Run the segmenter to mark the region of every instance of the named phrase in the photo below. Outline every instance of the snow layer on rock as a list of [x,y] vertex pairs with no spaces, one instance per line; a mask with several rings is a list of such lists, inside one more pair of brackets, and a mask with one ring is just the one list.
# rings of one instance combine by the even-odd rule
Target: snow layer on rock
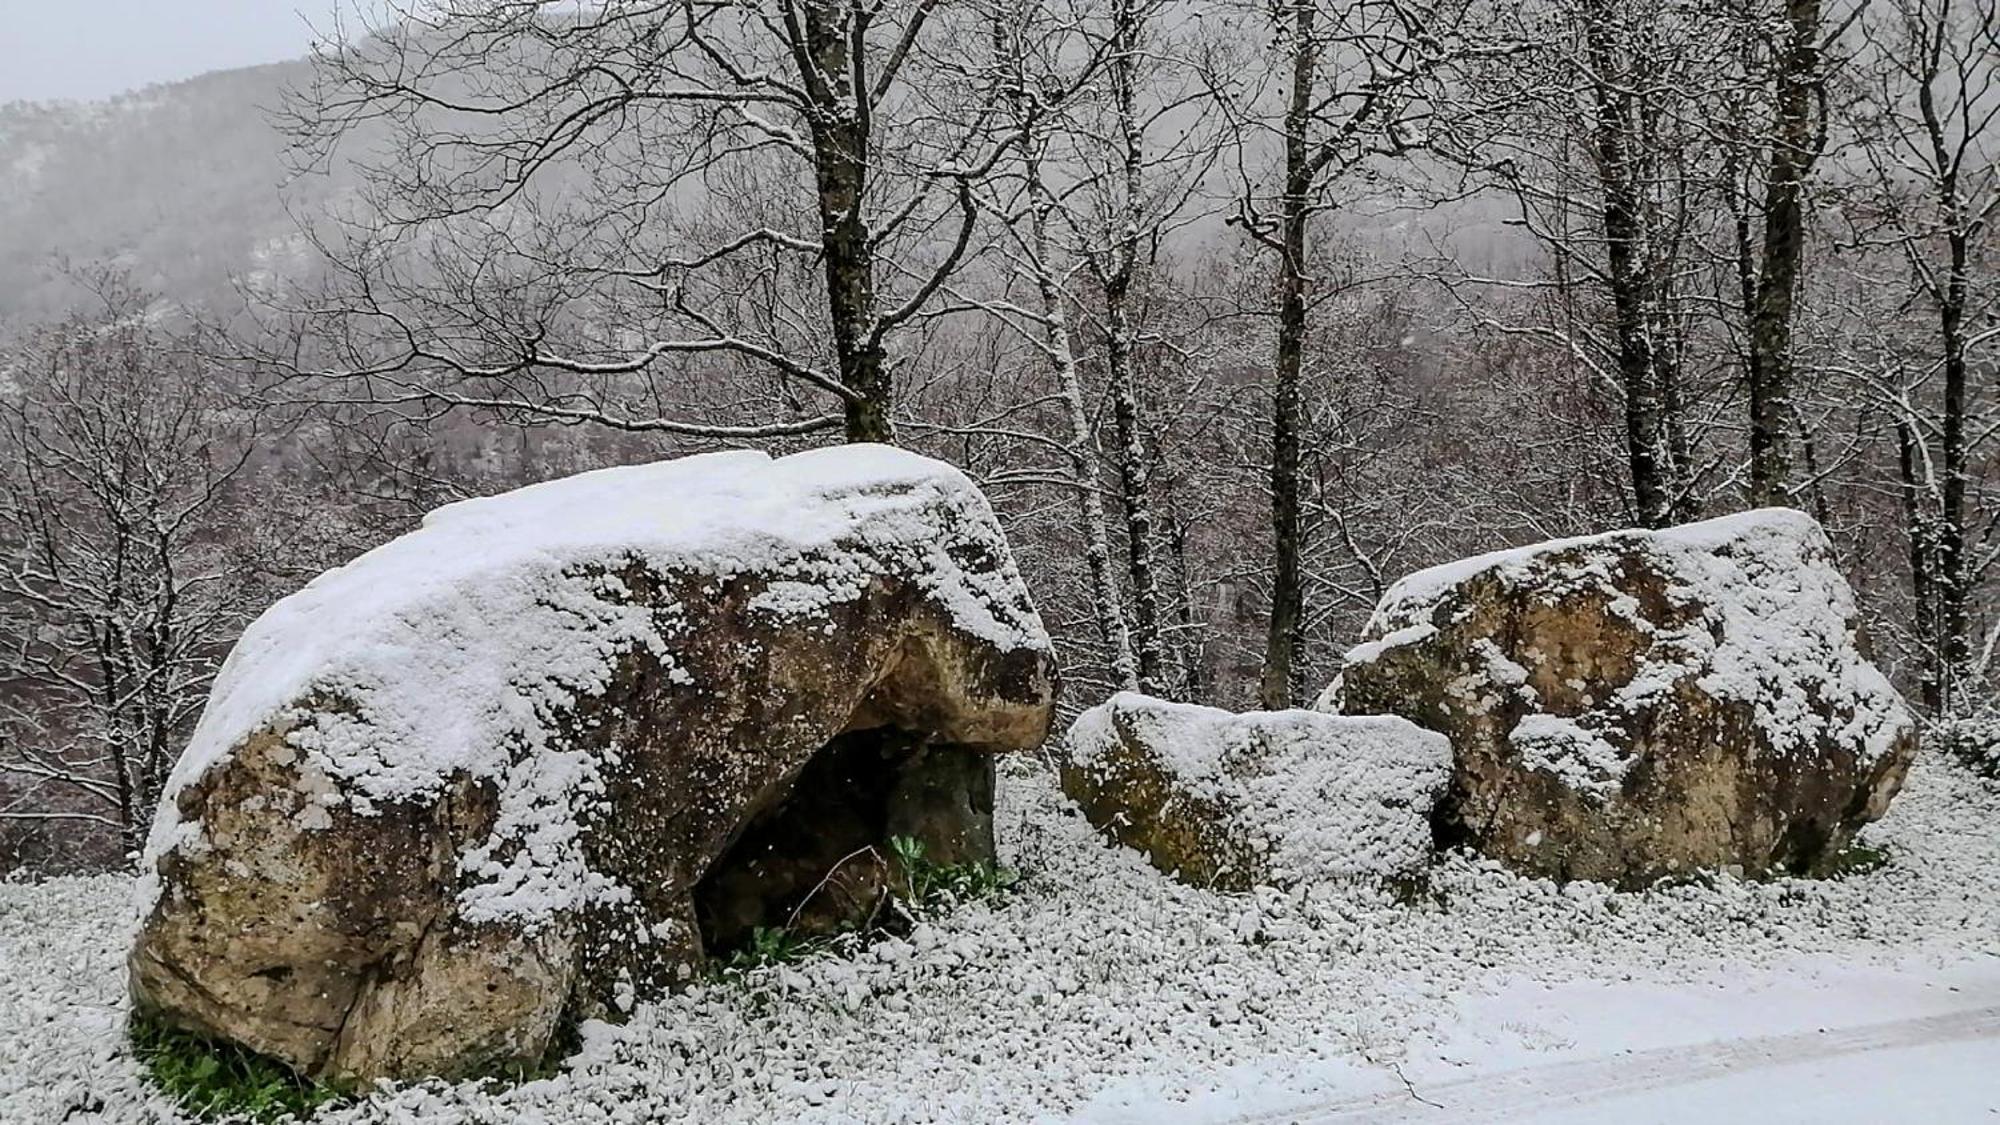
[[[548,748],[551,718],[604,689],[622,654],[650,648],[686,683],[671,659],[680,617],[673,606],[635,607],[616,572],[636,560],[656,572],[766,576],[771,582],[752,609],[809,626],[826,608],[858,596],[876,574],[914,579],[964,629],[1005,649],[1049,646],[986,499],[962,473],[940,462],[888,446],[844,445],[773,459],[759,452],[727,452],[593,472],[440,508],[417,529],[321,576],[268,610],[247,629],[221,670],[197,731],[167,782],[142,869],[194,835],[178,819],[174,798],[259,729],[296,721],[287,739],[328,782],[323,800],[345,800],[364,813],[383,803],[436,794],[454,775],[501,779],[501,838],[465,858],[478,881],[463,904],[472,920],[538,916],[583,900],[620,894],[584,869],[574,838],[576,817],[603,789],[594,759]],[[140,907],[149,908],[158,891],[150,878],[140,887]],[[994,561],[980,570],[963,568],[960,555]],[[324,698],[343,701],[339,710],[310,705]]]
[[[1351,651],[1345,663],[1372,662],[1391,649],[1427,639],[1461,586],[1478,577],[1508,586],[1544,591],[1551,597],[1590,591],[1607,593],[1611,610],[1653,633],[1651,648],[1630,682],[1597,711],[1609,717],[1631,712],[1686,678],[1716,699],[1749,703],[1763,734],[1780,755],[1808,754],[1823,741],[1855,745],[1866,762],[1887,755],[1914,723],[1904,703],[1885,676],[1859,652],[1853,591],[1834,567],[1832,549],[1816,520],[1794,509],[1760,509],[1659,531],[1631,530],[1553,541],[1483,555],[1412,573],[1389,588],[1366,628],[1374,640]],[[1589,730],[1516,730],[1513,736],[1565,774],[1590,775],[1590,785],[1615,785],[1624,764]],[[1656,629],[1640,619],[1636,601],[1620,591],[1610,563],[1625,554],[1642,556],[1670,580],[1667,597],[1696,616],[1685,628]],[[1518,683],[1517,667],[1495,670],[1497,682]]]
[[1431,848],[1429,813],[1435,795],[1449,779],[1452,757],[1448,740],[1400,718],[1384,716],[1348,717],[1303,710],[1237,713],[1122,692],[1079,716],[1067,736],[1067,758],[1080,769],[1095,767],[1120,744],[1119,726],[1132,733],[1180,793],[1231,812],[1234,829],[1262,842],[1272,877],[1283,883],[1318,877],[1389,876],[1419,867]]
[[[1919,757],[1902,796],[1864,838],[1891,855],[1887,866],[1834,880],[1747,882],[1723,876],[1636,893],[1515,876],[1490,863],[1454,857],[1432,873],[1436,896],[1402,905],[1367,884],[1334,883],[1230,895],[1185,886],[1099,837],[1046,777],[1004,764],[996,820],[1004,861],[1024,873],[1017,890],[859,951],[708,983],[638,1008],[626,1026],[589,1025],[584,1048],[555,1076],[509,1088],[430,1082],[370,1091],[359,1103],[320,1111],[314,1125],[640,1125],[655,1122],[811,1124],[1219,1120],[1193,1111],[1216,1090],[1282,1093],[1295,1078],[1324,1096],[1430,1084],[1440,1044],[1509,1034],[1512,1021],[1546,1026],[1519,1004],[1497,1012],[1483,998],[1505,999],[1530,986],[1644,988],[1650,998],[1616,1023],[1633,1031],[1774,974],[1810,989],[1836,966],[1896,968],[1946,985],[1961,969],[2000,962],[2000,789],[1937,755]],[[0,884],[0,1121],[109,1125],[187,1121],[144,1082],[122,1034],[128,1011],[122,968],[135,923],[124,909],[130,878],[102,876]]]
[[1540,713],[1531,713],[1522,717],[1508,735],[1509,743],[1517,753],[1522,766],[1552,772],[1571,790],[1605,796],[1615,794],[1629,765],[1618,749],[1573,719]]

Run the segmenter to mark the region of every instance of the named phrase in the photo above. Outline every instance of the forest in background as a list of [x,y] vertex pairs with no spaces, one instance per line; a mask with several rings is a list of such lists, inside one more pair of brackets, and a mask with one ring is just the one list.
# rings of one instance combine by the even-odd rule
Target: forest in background
[[1277,0],[614,2],[578,16],[565,5],[468,3],[284,66],[217,75],[98,106],[0,109],[0,450],[0,870],[103,865],[132,850],[233,636],[268,603],[450,501],[591,468],[735,446],[781,451],[837,440],[893,440],[958,464],[991,496],[1060,651],[1071,711],[1123,686],[1234,708],[1309,704],[1389,583],[1420,566],[1518,543],[1789,503],[1822,520],[1860,597],[1876,657],[1926,713],[1980,737],[1996,649],[1992,235],[2000,18],[1993,1]]

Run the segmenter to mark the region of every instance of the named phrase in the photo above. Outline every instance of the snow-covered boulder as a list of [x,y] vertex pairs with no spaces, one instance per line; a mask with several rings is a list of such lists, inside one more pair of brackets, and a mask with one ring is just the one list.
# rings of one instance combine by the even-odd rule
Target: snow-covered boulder
[[1915,748],[1914,725],[1903,700],[1863,653],[1851,590],[1834,566],[1829,542],[1814,520],[1797,511],[1771,508],[1660,531],[1623,531],[1499,552],[1412,574],[1390,588],[1320,706],[1350,714],[1395,713],[1451,737],[1457,764],[1442,823],[1488,854],[1532,873],[1636,885],[1697,868],[1810,873],[1821,871],[1861,825],[1880,816],[1899,787]]
[[616,1013],[682,979],[706,953],[761,924],[834,927],[881,892],[890,835],[915,835],[943,861],[991,856],[992,753],[1039,745],[1052,715],[1052,650],[986,500],[950,466],[883,446],[843,446],[784,457],[725,453],[586,474],[438,510],[419,529],[325,575],[270,609],[247,630],[223,669],[194,738],[169,780],[144,859],[143,927],[129,960],[131,990],[141,1013],[245,1044],[315,1076],[346,1080],[472,1073],[539,1060],[559,1022]]
[[1079,716],[1059,746],[1061,785],[1093,824],[1122,843],[1144,852],[1155,866],[1194,885],[1227,890],[1344,878],[1391,878],[1415,874],[1431,851],[1430,814],[1450,775],[1451,748],[1445,739],[1394,716],[1347,717],[1302,710],[1236,713],[1123,692]]

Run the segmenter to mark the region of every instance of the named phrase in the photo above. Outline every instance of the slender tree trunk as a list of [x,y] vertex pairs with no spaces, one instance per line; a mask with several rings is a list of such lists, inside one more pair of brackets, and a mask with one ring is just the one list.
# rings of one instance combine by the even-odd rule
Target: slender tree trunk
[[[1964,314],[1967,292],[1968,237],[1955,221],[1947,237],[1952,269],[1941,290],[1936,292],[1944,381],[1937,460],[1926,458],[1922,440],[1911,421],[1898,418],[1896,429],[1917,635],[1925,656],[1920,692],[1924,705],[1934,713],[1948,713],[1959,704],[1958,689],[1970,663],[1966,550],[1966,502],[1967,456],[1965,431],[1968,374]],[[1954,186],[1946,185],[1947,211]]]
[[1050,266],[1049,213],[1053,206],[1042,179],[1039,159],[1030,141],[1026,158],[1031,228],[1031,250],[1049,356],[1054,367],[1069,428],[1070,466],[1083,524],[1086,559],[1094,612],[1115,680],[1121,689],[1134,690],[1139,684],[1129,631],[1125,622],[1117,580],[1111,564],[1108,522],[1097,484],[1092,455],[1093,440],[1080,371],[1071,344],[1064,295]]
[[1946,235],[1949,269],[1942,291],[1936,294],[1945,380],[1940,431],[1942,474],[1939,490],[1940,511],[1936,533],[1939,709],[1948,712],[1959,706],[1958,688],[1968,671],[1970,661],[1967,606],[1969,578],[1966,555],[1966,495],[1968,456],[1965,427],[1968,404],[1968,342],[1965,322],[1970,282],[1971,241],[1984,219],[1969,212],[1960,190],[1959,171],[1962,157],[1954,154],[1929,80],[1919,88],[1919,106],[1931,147],[1931,157],[1938,176],[1936,189]]
[[144,846],[145,824],[149,822],[151,810],[142,808],[137,789],[130,732],[125,723],[120,697],[127,689],[128,681],[121,662],[116,659],[111,638],[113,614],[117,613],[115,606],[106,613],[106,622],[93,630],[97,635],[100,706],[106,728],[105,746],[115,780],[116,807],[122,846],[129,855]]
[[1138,269],[1143,225],[1144,137],[1135,102],[1140,60],[1137,50],[1141,16],[1132,0],[1120,0],[1115,11],[1112,48],[1107,64],[1121,135],[1124,221],[1099,277],[1105,306],[1106,360],[1116,446],[1114,452],[1125,515],[1128,569],[1133,602],[1132,640],[1140,690],[1158,694],[1164,686],[1164,660],[1154,526],[1135,367],[1136,334],[1130,311],[1131,287]]
[[[1760,406],[1759,389],[1769,386],[1764,370],[1765,350],[1756,344],[1760,284],[1757,260],[1757,247],[1747,188],[1737,177],[1744,175],[1740,145],[1733,150],[1727,171],[1729,204],[1733,213],[1734,271],[1736,276],[1738,308],[1744,328],[1745,338],[1740,358],[1744,385],[1751,397],[1750,415],[1754,432]],[[1747,120],[1740,118],[1734,123],[1739,132],[1747,132]],[[1753,504],[1763,502],[1756,498],[1757,486],[1753,479],[1750,490]],[[1752,64],[1745,47],[1746,73]],[[1753,446],[1758,442],[1753,433]]]
[[891,376],[876,332],[877,316],[873,238],[864,214],[871,141],[866,118],[856,99],[851,69],[860,62],[849,57],[847,21],[839,5],[821,0],[804,6],[811,60],[817,73],[806,78],[815,104],[810,119],[815,151],[824,272],[840,383],[856,394],[845,405],[845,437],[848,442],[893,442]]
[[1668,478],[1673,484],[1669,504],[1671,522],[1682,523],[1701,518],[1702,502],[1693,489],[1695,474],[1694,453],[1685,422],[1685,401],[1681,391],[1681,367],[1676,363],[1662,370],[1660,376],[1664,388],[1661,397],[1664,439],[1668,460]]
[[1944,396],[1940,439],[1942,479],[1939,488],[1940,509],[1935,538],[1936,558],[1939,697],[1935,706],[1948,711],[1958,705],[1957,688],[1969,664],[1965,509],[1968,468],[1965,429],[1967,389],[1966,335],[1963,321],[1967,292],[1967,242],[1963,224],[1955,223],[1949,239],[1953,267],[1939,311],[1941,337],[1944,347]]
[[1585,5],[1584,34],[1591,67],[1594,105],[1593,139],[1604,193],[1603,222],[1618,344],[1618,372],[1624,392],[1628,464],[1639,521],[1647,527],[1667,526],[1672,520],[1673,491],[1667,478],[1670,468],[1663,444],[1663,405],[1656,379],[1656,360],[1650,308],[1656,288],[1643,251],[1643,207],[1634,177],[1629,120],[1612,76],[1616,73],[1611,14],[1602,0]]
[[1937,611],[1936,553],[1934,548],[1932,493],[1918,441],[1908,420],[1898,417],[1895,426],[1898,448],[1898,463],[1908,545],[1908,560],[1913,594],[1913,624],[1925,661],[1920,673],[1920,696],[1925,707],[1935,713],[1942,703],[1943,689]]
[[1311,180],[1308,151],[1312,93],[1316,68],[1315,21],[1317,0],[1293,0],[1292,84],[1285,122],[1285,183],[1280,206],[1281,250],[1278,279],[1278,325],[1273,380],[1273,443],[1271,477],[1274,577],[1259,697],[1262,708],[1276,710],[1292,706],[1303,614],[1302,531],[1300,487],[1300,381],[1306,332],[1307,242]]
[[1139,689],[1153,695],[1163,690],[1164,657],[1161,633],[1159,583],[1155,553],[1155,532],[1134,367],[1132,328],[1125,288],[1121,285],[1106,293],[1107,363],[1116,448],[1114,453],[1125,517],[1129,578],[1133,595],[1132,643],[1136,660]]
[[1934,186],[1946,244],[1949,268],[1942,285],[1933,285],[1931,294],[1937,308],[1944,380],[1935,515],[1931,534],[1935,637],[1930,649],[1934,658],[1935,710],[1948,713],[1958,707],[1958,689],[1969,668],[1966,496],[1968,454],[1965,430],[1968,390],[1967,332],[1965,322],[1970,282],[1971,241],[1981,220],[1968,212],[1959,183],[1960,157],[1955,154],[1931,84],[1936,65],[1934,54],[1925,80],[1918,88],[1918,99],[1936,181]]
[[1823,480],[1814,435],[1805,423],[1804,418],[1795,412],[1794,431],[1799,444],[1799,449],[1806,482],[1804,489],[1808,495],[1811,514],[1823,527],[1831,525],[1831,515]]
[[1795,377],[1792,338],[1795,298],[1804,252],[1804,184],[1818,153],[1813,101],[1819,70],[1820,0],[1784,0],[1789,33],[1778,63],[1775,135],[1772,139],[1764,207],[1763,254],[1749,328],[1750,499],[1753,504],[1781,505],[1790,503],[1792,398]]

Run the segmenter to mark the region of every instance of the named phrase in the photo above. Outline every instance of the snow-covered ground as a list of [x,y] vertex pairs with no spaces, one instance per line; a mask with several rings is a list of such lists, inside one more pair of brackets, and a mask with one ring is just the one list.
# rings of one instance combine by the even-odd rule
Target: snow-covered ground
[[[506,1090],[435,1084],[386,1091],[318,1118],[336,1123],[943,1122],[1068,1121],[1101,1123],[1434,1121],[1621,1122],[1987,1121],[2000,1111],[2000,788],[1928,757],[1870,840],[1891,850],[1889,866],[1828,882],[1696,883],[1636,895],[1526,880],[1462,859],[1437,872],[1435,901],[1404,907],[1360,886],[1226,896],[1185,888],[1099,840],[1038,772],[1018,768],[1002,785],[1003,846],[1028,878],[1003,903],[975,905],[902,941],[693,990],[639,1011],[625,1027],[589,1027],[584,1051],[559,1076]],[[124,949],[132,933],[131,879],[99,877],[0,886],[0,1123],[173,1121],[121,1047]]]

